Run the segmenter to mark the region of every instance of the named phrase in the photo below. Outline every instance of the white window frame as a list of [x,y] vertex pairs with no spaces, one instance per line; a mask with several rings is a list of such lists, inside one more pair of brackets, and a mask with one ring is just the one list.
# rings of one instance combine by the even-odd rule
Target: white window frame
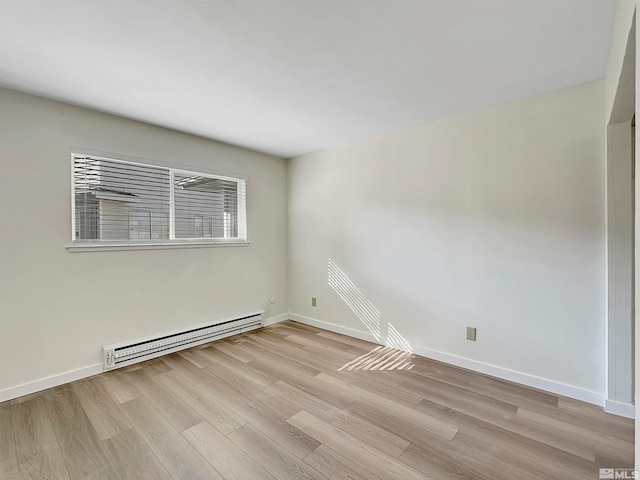
[[[71,151],[71,244],[67,245],[67,250],[71,252],[91,251],[126,250],[170,248],[210,247],[227,246],[244,246],[249,244],[246,212],[247,176],[223,174],[203,171],[199,168],[195,170],[162,162],[125,158],[118,158],[122,155],[98,155],[84,151]],[[168,170],[170,178],[170,186],[169,239],[153,240],[76,240],[75,235],[76,219],[75,202],[74,163],[76,158],[89,157],[93,159],[125,164],[157,168]],[[202,177],[230,181],[237,183],[237,213],[238,237],[228,238],[175,238],[175,200],[174,195],[175,185],[174,174]]]

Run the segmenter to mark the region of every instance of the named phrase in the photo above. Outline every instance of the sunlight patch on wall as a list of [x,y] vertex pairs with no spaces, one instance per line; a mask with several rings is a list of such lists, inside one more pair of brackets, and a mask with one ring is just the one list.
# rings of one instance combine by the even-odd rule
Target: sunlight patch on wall
[[406,339],[402,336],[392,324],[388,324],[387,329],[387,336],[385,344],[388,346],[401,350],[412,353],[413,349]]
[[414,364],[411,360],[413,351],[411,346],[392,324],[387,324],[387,338],[383,340],[381,317],[379,310],[364,296],[349,278],[330,258],[328,264],[328,282],[331,287],[361,321],[378,342],[384,343],[386,346],[378,346],[367,353],[342,366],[339,370],[407,370],[412,368]]
[[409,352],[399,350],[391,347],[383,346],[379,346],[365,354],[342,366],[339,371],[345,370],[350,371],[367,370],[371,371],[378,370],[408,370],[412,369],[414,365],[411,359],[413,355]]
[[328,282],[331,287],[355,314],[376,339],[377,341],[381,341],[381,327],[380,320],[381,316],[378,310],[359,290],[356,286],[340,268],[330,259],[328,261]]

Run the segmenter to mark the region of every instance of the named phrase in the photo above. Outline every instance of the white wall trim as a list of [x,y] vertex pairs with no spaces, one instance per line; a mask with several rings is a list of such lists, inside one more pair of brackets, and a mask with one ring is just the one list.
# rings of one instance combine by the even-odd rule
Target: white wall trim
[[[506,380],[549,392],[602,406],[604,402],[603,394],[528,374],[493,365],[459,356],[438,351],[423,347],[414,346],[414,353],[424,357],[443,362],[452,365]],[[288,317],[295,321],[331,331],[380,344],[372,334],[337,325],[297,314],[291,313]]]
[[603,394],[544,378],[471,359],[430,349],[423,347],[414,347],[415,353],[424,357],[439,361],[463,368],[531,387],[555,394],[572,398],[601,406],[603,405]]
[[291,317],[290,316],[288,312],[285,313],[266,318],[264,322],[264,326],[267,326],[282,322],[287,320]]
[[2,402],[41,391],[81,379],[95,375],[103,372],[103,364],[101,363],[65,372],[9,388],[0,390],[0,402]]
[[631,404],[620,402],[608,399],[605,399],[604,406],[605,412],[616,415],[621,416],[632,419],[636,418],[635,417],[635,405]]
[[342,334],[363,340],[378,344],[380,343],[372,334],[365,332],[322,321],[308,317],[293,313],[289,313],[289,318],[295,321],[319,328]]

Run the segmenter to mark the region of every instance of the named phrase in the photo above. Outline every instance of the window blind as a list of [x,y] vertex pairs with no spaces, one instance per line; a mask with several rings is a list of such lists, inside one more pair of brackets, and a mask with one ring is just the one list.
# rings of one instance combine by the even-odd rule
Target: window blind
[[175,227],[175,238],[238,238],[238,182],[216,178],[176,173],[174,177]]
[[73,242],[98,243],[102,242],[149,243],[164,243],[174,240],[246,240],[246,182],[242,179],[177,170],[170,168],[88,156],[73,155]]

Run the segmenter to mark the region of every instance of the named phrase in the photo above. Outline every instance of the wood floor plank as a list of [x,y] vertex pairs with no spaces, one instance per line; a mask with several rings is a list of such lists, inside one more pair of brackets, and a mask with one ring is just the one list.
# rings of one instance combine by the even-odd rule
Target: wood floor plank
[[[160,374],[165,373],[172,368],[162,361],[162,358],[156,358],[140,363],[139,368],[135,368],[129,371],[124,372],[129,373],[136,371],[141,370],[152,376]],[[179,357],[179,354],[174,355]]]
[[634,444],[628,443],[627,442],[620,444],[616,442],[609,442],[604,439],[600,442],[598,442],[594,447],[595,451],[596,463],[599,459],[608,461],[610,465],[616,465],[625,468],[629,468],[633,467],[634,463],[633,459],[634,455]]
[[535,411],[548,417],[554,419],[586,428],[605,436],[613,437],[630,443],[634,443],[634,420],[605,413],[602,408],[594,405],[595,409],[587,408],[580,406],[578,408],[566,407],[565,401],[568,399],[560,397],[558,407],[548,407],[538,406]]
[[[460,446],[451,443],[433,442],[433,439],[428,439],[420,446],[412,444],[407,448],[400,458],[401,461],[417,470],[429,475],[438,480],[511,480],[515,478],[519,480],[526,480],[527,476],[514,476],[514,472],[519,474],[523,472],[516,472],[505,469],[504,465],[487,455],[475,450],[463,452]],[[432,445],[427,446],[428,442]]]
[[339,428],[385,453],[398,458],[409,444],[409,442],[371,423],[354,416],[281,381],[274,384],[273,389],[295,402],[303,409],[323,420]]
[[577,425],[575,422],[564,420],[551,416],[519,407],[516,417],[517,422],[525,424],[532,424],[545,428],[549,431],[556,431],[561,432],[573,441],[585,441],[596,445],[600,444],[607,445],[616,450],[623,451],[633,444],[633,441],[623,440],[614,436],[607,435],[581,425]]
[[146,398],[140,397],[124,404],[121,407],[136,430],[174,480],[193,480],[197,479],[208,480],[222,479],[221,475],[208,463],[201,456],[185,439],[154,407]]
[[251,405],[253,405],[257,408],[265,407],[269,409],[269,411],[276,411],[272,414],[272,418],[285,420],[291,417],[301,409],[297,403],[287,396],[270,389],[266,389],[262,392],[251,399]]
[[319,442],[315,439],[279,417],[281,416],[267,405],[250,402],[246,404],[237,406],[237,413],[243,417],[263,434],[299,458],[302,459],[319,446]]
[[384,381],[377,381],[380,377],[376,375],[372,375],[352,373],[345,374],[342,372],[322,372],[312,380],[324,386],[332,391],[336,389],[347,394],[353,400],[359,398],[374,398],[387,405],[400,405],[407,408],[415,407],[423,398],[419,395],[401,390],[396,387],[386,385]]
[[[612,464],[617,466],[614,468],[625,468],[634,469],[634,461],[631,457],[627,457],[621,460],[615,458],[611,458],[607,456],[601,456],[596,453],[596,458],[594,466],[594,471],[598,472],[600,468],[611,468]],[[617,453],[614,457],[618,457]]]
[[612,415],[605,412],[601,406],[585,402],[575,399],[562,396],[558,396],[558,403],[557,407],[583,415],[587,415],[596,417],[599,416],[603,416],[609,418],[613,421],[618,421],[625,423],[634,420],[623,417]]
[[252,392],[243,392],[241,386],[244,382],[235,383],[234,379],[225,378],[224,372],[217,372],[216,369],[207,368],[200,371],[207,376],[209,381],[203,387],[208,391],[216,395],[216,399],[233,409],[237,405],[245,405],[250,402],[251,396],[259,390],[254,389],[252,384]]
[[45,401],[48,416],[56,435],[68,472],[73,479],[102,479],[109,480],[118,477],[113,461],[93,427],[74,391],[73,385],[66,385],[56,388],[51,396],[47,397]]
[[575,434],[575,430],[582,428],[573,425],[569,430],[562,427],[570,424],[563,425],[557,421],[553,421],[555,425],[561,428],[551,428],[545,420],[548,418],[522,408],[519,408],[515,421],[506,423],[500,426],[503,428],[552,446],[581,457],[591,461],[595,461],[595,446],[592,439],[582,437]]
[[[304,457],[318,446],[317,442],[286,422],[280,412],[260,397],[252,398],[241,393],[223,378],[206,369],[197,369],[199,374],[207,375],[207,384],[201,382],[200,386],[220,403],[251,424],[273,440],[277,442],[300,458]],[[281,400],[272,399],[274,405],[284,405]],[[192,366],[187,368],[183,371],[193,375],[191,368],[196,368]],[[290,406],[283,411],[290,411]]]
[[410,439],[394,431],[392,426],[396,418],[400,418],[404,424],[412,428],[404,430],[412,430],[417,426],[424,430],[439,436],[448,441],[455,437],[458,427],[420,412],[403,404],[394,401],[370,391],[348,384],[329,375],[322,373],[314,377],[318,382],[330,388],[338,389],[348,392],[355,401],[349,406],[349,410],[360,412],[373,412],[374,422],[386,429],[410,441]]
[[191,363],[198,368],[202,368],[206,367],[209,363],[202,359],[198,353],[195,349],[191,349],[178,352],[176,353],[180,356]]
[[423,438],[434,438],[439,441],[448,442],[454,438],[459,428],[458,426],[429,415],[420,416],[415,414],[423,414],[415,410],[408,415],[395,415],[392,410],[381,408],[379,406],[357,400],[351,403],[347,409],[348,412],[385,430],[409,442],[422,444]]
[[247,424],[227,436],[233,443],[243,450],[245,454],[261,466],[275,478],[279,480],[284,480],[288,479],[293,480],[303,479],[328,480],[324,476],[289,452],[272,441],[249,424]]
[[417,408],[430,415],[455,424],[461,427],[454,441],[477,448],[486,452],[492,452],[493,456],[502,460],[508,465],[511,460],[521,464],[527,464],[532,473],[539,470],[553,476],[576,480],[593,476],[594,467],[593,463],[580,457],[501,427],[497,425],[479,419],[475,416],[470,416],[446,406],[424,400]]
[[170,480],[172,478],[148,446],[134,429],[130,429],[112,437],[105,441],[105,445],[111,456],[114,460],[114,464],[117,470],[118,476],[123,480]]
[[242,349],[238,349],[236,345],[230,343],[225,341],[217,341],[219,342],[212,343],[211,347],[216,349],[244,363],[247,363],[256,359],[249,351]]
[[118,404],[124,403],[136,398],[141,395],[135,387],[126,377],[121,370],[114,370],[116,371],[107,372],[102,375],[101,378],[104,384],[105,389],[114,401]]
[[380,471],[381,478],[357,465],[328,447],[321,445],[308,455],[303,461],[320,472],[328,479],[333,480],[379,480],[382,478],[386,478],[384,472]]
[[367,341],[337,333],[328,331],[316,331],[316,336],[324,338],[327,338],[344,343],[352,347],[359,347],[362,349],[370,349],[372,344],[372,343]]
[[14,423],[14,427],[19,474],[21,479],[41,479],[45,478],[67,480],[71,479],[68,471],[53,428],[48,417],[42,396],[38,395],[27,401],[13,404],[11,410]]
[[[594,477],[593,463],[510,432],[452,410],[452,414],[462,425],[452,442],[442,442],[432,436],[421,436],[399,458],[420,470],[439,478],[474,478],[492,480],[496,479],[507,480],[514,478],[522,480],[545,479],[552,480],[561,479],[580,480]],[[445,411],[445,407],[435,404],[430,404],[435,417],[436,410]]]
[[155,379],[176,395],[187,405],[203,418],[207,420],[225,435],[246,424],[246,421],[237,415],[231,410],[215,400],[215,396],[211,395],[197,383],[191,382],[178,372],[174,371],[170,371],[156,376]]
[[320,330],[318,328],[304,324],[305,323],[297,322],[292,320],[288,320],[274,325],[274,327],[278,327],[282,326],[287,327],[294,328],[297,330],[308,331],[306,332],[316,333]]
[[[520,472],[520,478],[539,478],[577,480],[594,477],[597,472],[592,462],[577,458],[565,463],[560,460],[570,458],[559,450],[549,451],[534,442],[527,442],[529,450],[518,448],[519,442],[515,441],[510,442],[514,437],[501,436],[497,428],[488,425],[478,428],[472,428],[462,427],[452,443],[460,448],[461,453],[468,454],[469,450],[481,451],[489,455],[500,463],[503,471]],[[549,463],[540,460],[545,456],[551,460]]]
[[409,389],[404,389],[397,385],[387,385],[384,372],[380,372],[376,375],[364,375],[351,372],[321,372],[324,374],[332,376],[349,384],[371,392],[375,392],[375,395],[380,396],[412,408],[416,406],[423,398],[423,394],[414,392]]
[[274,477],[249,457],[239,448],[207,422],[203,422],[183,432],[183,435],[198,452],[227,480],[263,479],[274,480]]
[[197,414],[183,402],[171,391],[155,380],[154,376],[171,371],[168,369],[162,369],[156,374],[147,371],[145,366],[143,369],[128,373],[127,375],[146,399],[180,432],[202,421],[202,417]]
[[424,378],[436,380],[445,383],[461,388],[466,389],[473,378],[472,372],[465,371],[433,361],[429,361],[416,355],[412,359],[414,366],[410,369],[397,372],[398,376],[404,380],[408,379],[412,379],[419,384]]
[[205,357],[212,365],[220,364],[241,374],[253,382],[263,387],[271,385],[277,381],[278,377],[268,375],[262,370],[256,368],[251,364],[241,362],[233,357],[214,348],[208,348],[198,350],[198,354]]
[[307,412],[303,410],[287,421],[331,449],[342,452],[352,461],[364,469],[375,474],[376,471],[385,471],[385,478],[397,480],[427,479],[434,480],[434,479],[412,468],[393,457],[388,455],[361,441],[356,438]]
[[[273,351],[267,350],[264,346],[252,339],[238,347],[246,350],[250,350],[252,354],[255,358],[256,362],[279,366],[284,369],[290,371],[307,378],[311,378],[321,372],[315,368],[309,367],[298,361],[293,360]],[[284,344],[282,348],[287,348]]]
[[20,480],[20,474],[18,468],[17,458],[15,457],[8,457],[1,461],[0,462],[0,479],[7,480]]
[[[351,383],[352,382],[362,385],[366,388],[371,385],[377,385],[387,390],[392,389],[396,389],[403,383],[404,379],[395,372],[360,370],[359,371],[347,370],[339,368],[335,370],[326,369],[323,373],[335,376]],[[406,403],[413,403],[417,395],[411,395],[412,398],[409,401],[409,396],[404,392],[396,396],[406,395]],[[385,394],[388,396],[395,396],[388,393]]]
[[95,430],[101,439],[105,440],[132,427],[117,406],[112,397],[108,394],[102,377],[92,377],[72,383],[71,388],[78,399]]
[[535,410],[538,405],[545,407],[551,406],[557,407],[558,403],[558,396],[545,392],[521,385],[516,384],[503,380],[483,375],[475,375],[465,388],[483,395],[501,399],[505,402]]
[[320,339],[315,334],[307,335],[299,333],[295,333],[284,338],[290,342],[298,343],[304,346],[313,346],[328,350],[337,350],[348,351],[352,346],[343,343],[329,338]]
[[[266,349],[276,351],[280,356],[288,359],[289,361],[301,364],[316,372],[323,371],[327,369],[337,370],[345,364],[345,359],[350,359],[354,357],[346,351],[326,350],[321,353],[311,347],[306,347],[300,344],[293,343],[284,339],[277,341],[261,336],[253,335],[251,340]],[[308,373],[304,372],[301,374],[309,378]]]
[[14,432],[12,415],[11,414],[11,405],[8,403],[2,403],[0,406],[0,461],[16,457],[16,450]]
[[162,361],[172,368],[170,369],[180,373],[184,378],[201,386],[205,386],[213,382],[215,380],[202,369],[197,367],[179,355],[170,355],[162,357]]
[[[391,364],[392,368],[387,368],[385,364],[381,363],[382,356],[386,358],[386,352],[388,347],[378,346],[374,346],[370,349],[363,353],[358,352],[358,354],[346,352],[340,357],[341,364],[337,370],[342,374],[353,374],[354,377],[363,376],[365,377],[374,376],[384,381],[386,385],[395,387],[402,383],[403,379],[398,373],[405,370],[410,370],[414,365],[413,361],[414,355],[407,355],[406,352],[397,352],[401,363],[397,365]],[[313,347],[309,347],[308,350],[321,354],[321,352]]]
[[301,344],[287,341],[285,338],[293,333],[289,331],[275,330],[271,329],[271,330],[255,332],[249,337],[253,339],[258,338],[270,344],[282,345],[283,342],[287,345],[297,349],[299,351],[305,351],[305,346]]
[[277,334],[284,338],[285,337],[294,334],[302,334],[315,335],[314,331],[310,331],[305,329],[299,328],[297,323],[281,322],[272,326],[272,331]]
[[338,390],[329,390],[320,385],[316,382],[303,376],[298,375],[294,372],[272,365],[268,365],[255,363],[253,367],[262,369],[268,372],[272,375],[277,375],[283,381],[303,391],[339,408],[343,408],[350,404],[353,400],[349,393]]
[[491,422],[495,420],[510,420],[515,418],[518,407],[503,401],[473,392],[432,379],[424,378],[419,382],[414,379],[406,379],[397,389],[402,390],[407,390],[421,397],[426,400],[446,406],[471,416]]
[[259,384],[252,381],[251,379],[239,372],[229,368],[221,364],[217,364],[215,365],[209,365],[202,369],[206,371],[206,372],[224,380],[234,388],[246,396],[251,397],[257,395],[261,392],[263,387]]

